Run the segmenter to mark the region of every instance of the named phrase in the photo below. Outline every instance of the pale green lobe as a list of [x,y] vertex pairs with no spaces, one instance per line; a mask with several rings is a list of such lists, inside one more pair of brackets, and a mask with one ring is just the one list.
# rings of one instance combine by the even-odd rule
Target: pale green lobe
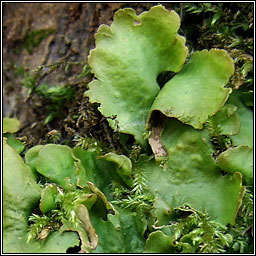
[[254,94],[252,90],[247,91],[249,92],[243,92],[242,95],[242,100],[245,106],[249,107],[253,107],[254,101]]
[[163,233],[163,232],[159,230],[149,234],[149,236],[146,242],[146,245],[144,253],[175,253],[175,249],[173,245],[173,239],[169,236]]
[[234,135],[239,133],[240,129],[240,119],[238,114],[236,113],[237,107],[233,105],[229,104],[225,104],[215,115],[210,118],[214,123],[214,124],[218,125],[221,131],[220,132],[221,134],[226,135]]
[[61,236],[58,232],[54,232],[48,236],[44,242],[38,241],[33,241],[27,243],[28,216],[30,215],[35,206],[39,203],[40,195],[40,187],[36,182],[31,170],[23,161],[14,149],[12,149],[4,140],[3,147],[3,247],[2,249],[4,253],[65,253],[68,248],[79,244],[79,240],[76,233],[65,233]]
[[84,194],[81,196],[77,199],[76,199],[75,203],[80,204],[81,204],[85,205],[88,210],[89,211],[92,207],[96,201],[97,199],[97,194]]
[[37,172],[46,177],[52,182],[53,182],[65,189],[71,189],[72,185],[76,184],[76,180],[75,173],[76,168],[74,164],[74,160],[71,155],[71,149],[67,146],[63,145],[47,144],[41,148],[35,161],[35,167]]
[[16,248],[10,243],[16,240],[26,241],[26,230],[28,226],[27,221],[28,216],[32,210],[40,200],[40,187],[36,183],[30,168],[24,163],[22,159],[13,148],[11,148],[4,140],[3,147],[3,243],[4,241],[3,248],[4,252],[10,252]]
[[245,145],[251,147],[253,147],[253,114],[252,110],[248,108],[244,105],[242,101],[243,93],[240,91],[233,91],[228,100],[227,103],[235,105],[237,107],[237,111],[236,112],[239,117],[240,121],[240,129],[239,133],[232,136],[231,137],[233,146]]
[[57,205],[55,202],[55,198],[58,194],[58,190],[55,184],[50,184],[45,187],[45,188],[41,190],[41,197],[39,207],[42,213],[46,213],[52,210],[53,210],[57,209]]
[[20,140],[16,139],[14,135],[10,133],[6,133],[8,134],[4,134],[4,137],[8,138],[7,139],[7,143],[13,148],[20,154],[25,148],[24,142],[23,144]]
[[35,164],[36,161],[38,157],[40,150],[45,146],[41,145],[37,145],[33,147],[28,150],[25,155],[25,160],[26,164],[30,166],[31,168],[35,170],[36,169]]
[[18,131],[20,129],[21,125],[20,121],[18,119],[14,118],[5,117],[4,119],[3,117],[3,133],[14,133]]
[[162,142],[167,151],[168,156],[166,161],[161,168],[156,163],[145,161],[143,165],[145,172],[148,187],[156,198],[155,206],[158,219],[157,226],[166,225],[172,218],[173,212],[173,208],[186,204],[198,210],[209,214],[211,218],[224,225],[229,223],[234,224],[237,211],[243,194],[242,181],[241,173],[235,173],[232,175],[222,175],[212,156],[214,151],[210,145],[207,131],[201,130],[197,130],[174,119],[170,119],[166,121],[162,135]]
[[107,161],[99,158],[96,152],[91,152],[83,149],[79,147],[75,147],[72,151],[72,156],[75,161],[76,169],[75,173],[77,180],[77,185],[80,187],[87,187],[89,181],[94,184],[110,199],[111,195],[111,185],[110,187],[111,182],[123,183],[121,179],[116,170],[117,168],[117,164],[111,161]]
[[253,149],[250,147],[242,145],[239,146],[235,148],[230,148],[219,155],[217,159],[217,162],[220,168],[225,171],[229,173],[241,172],[246,185],[250,186],[253,185]]
[[38,173],[36,169],[36,165],[35,164],[38,157],[40,151],[43,147],[43,145],[37,145],[33,147],[28,150],[25,155],[25,163],[31,168],[34,175],[36,178],[38,175]]
[[[157,82],[157,76],[164,71],[171,71],[178,72],[182,67],[187,54],[187,49],[185,46],[185,39],[177,34],[180,24],[179,16],[173,11],[166,10],[163,6],[159,5],[151,8],[149,12],[144,12],[140,15],[136,17],[135,10],[127,8],[120,10],[115,13],[114,20],[110,27],[105,25],[100,26],[96,35],[96,48],[91,51],[88,62],[97,80],[92,81],[89,85],[89,90],[84,94],[89,97],[91,102],[101,103],[99,109],[105,117],[116,116],[116,121],[118,121],[118,127],[121,132],[135,135],[135,137],[141,144],[145,144],[143,136],[145,125],[149,115],[149,111],[152,104],[160,89]],[[116,129],[117,125],[115,121],[109,120],[111,126]]]
[[[72,157],[75,161],[74,163],[76,167],[75,174],[77,180],[76,184],[78,187],[83,188],[87,186],[87,181],[89,181],[90,177],[89,175],[91,174],[93,167],[94,169],[94,164],[92,156],[96,155],[95,154],[95,153],[88,152],[79,147],[74,147],[76,148],[73,148],[71,153]],[[83,163],[81,159],[81,157],[85,158],[85,165],[83,165]],[[89,170],[89,174],[88,172]]]
[[99,243],[95,251],[91,251],[94,253],[142,253],[145,246],[145,242],[144,233],[147,227],[147,223],[144,215],[139,212],[132,212],[128,209],[122,209],[115,206],[117,210],[116,215],[108,214],[107,216],[107,220],[105,221],[92,215],[91,220],[99,239]]
[[[65,232],[61,234],[57,231],[56,231],[52,233],[47,237],[46,241],[42,242],[40,241],[31,243],[31,249],[28,251],[31,253],[59,253],[66,253],[68,248],[79,246],[80,242],[77,233],[73,232]],[[18,251],[19,254],[22,251]]]
[[117,173],[128,186],[132,186],[133,181],[132,180],[131,176],[132,170],[132,163],[130,159],[123,155],[118,155],[114,153],[111,152],[99,158],[108,161],[113,162],[117,164]]
[[174,117],[186,124],[190,125],[197,129],[201,129],[208,118],[208,117],[213,115],[223,106],[232,90],[229,88],[224,88],[230,77],[234,72],[234,66],[233,61],[229,56],[225,50],[212,49],[209,51],[205,50],[193,53],[188,63],[184,65],[183,69],[168,82],[167,82],[158,95],[151,109],[160,111],[168,117]]

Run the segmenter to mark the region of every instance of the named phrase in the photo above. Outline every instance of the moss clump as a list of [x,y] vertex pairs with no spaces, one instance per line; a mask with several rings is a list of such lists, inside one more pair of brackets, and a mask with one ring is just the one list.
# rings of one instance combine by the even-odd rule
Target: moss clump
[[25,35],[20,45],[16,47],[14,51],[15,53],[19,53],[21,50],[25,48],[29,54],[32,54],[34,49],[38,47],[44,39],[45,39],[50,35],[54,33],[56,31],[53,29],[41,29],[37,30],[28,30]]

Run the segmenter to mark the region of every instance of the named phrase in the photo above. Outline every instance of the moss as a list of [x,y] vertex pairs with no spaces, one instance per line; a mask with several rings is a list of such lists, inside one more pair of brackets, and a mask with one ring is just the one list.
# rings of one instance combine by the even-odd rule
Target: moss
[[252,53],[253,41],[252,42],[253,34],[253,3],[184,3],[178,8],[182,15],[182,19],[181,30],[187,38],[192,39],[190,42],[193,49],[200,50],[205,47],[209,48],[213,47],[226,48],[238,48],[248,53]]
[[14,49],[14,53],[18,54],[21,50],[25,48],[29,54],[32,54],[34,49],[38,47],[42,41],[55,32],[55,30],[53,29],[41,29],[37,30],[29,30],[26,32],[24,37],[21,43]]

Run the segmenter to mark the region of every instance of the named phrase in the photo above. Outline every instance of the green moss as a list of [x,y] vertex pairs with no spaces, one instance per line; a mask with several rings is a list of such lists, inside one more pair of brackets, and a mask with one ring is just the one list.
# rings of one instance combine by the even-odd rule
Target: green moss
[[253,253],[254,249],[253,228],[254,216],[253,197],[252,193],[248,188],[245,192],[241,207],[240,208],[237,214],[236,224],[231,226],[229,226],[227,231],[233,238],[233,242],[232,244],[227,250],[228,253]]
[[38,47],[43,40],[45,39],[50,35],[56,31],[53,29],[40,29],[38,30],[28,30],[25,35],[21,44],[15,48],[14,52],[17,54],[23,49],[25,48],[29,54],[32,54],[34,49]]
[[242,49],[246,52],[252,51],[253,43],[252,39],[253,35],[253,3],[184,3],[178,8],[182,13],[183,23],[182,21],[181,29],[185,35],[187,37],[191,39],[192,47],[197,50],[203,48],[209,45],[209,47],[214,47],[214,45],[219,45],[215,47],[228,48],[237,48]]

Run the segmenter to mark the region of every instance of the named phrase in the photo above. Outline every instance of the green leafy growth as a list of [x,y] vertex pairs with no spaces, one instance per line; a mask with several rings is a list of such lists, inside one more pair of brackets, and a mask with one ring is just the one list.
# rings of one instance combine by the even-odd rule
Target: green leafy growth
[[237,107],[233,105],[229,104],[225,104],[215,115],[210,118],[210,120],[213,124],[218,126],[220,130],[220,134],[225,135],[234,135],[238,133],[240,129],[240,120],[238,114],[236,113]]
[[64,191],[60,188],[50,183],[41,193],[40,210],[45,214],[41,215],[33,214],[29,217],[30,225],[28,231],[28,242],[30,243],[39,239],[45,242],[52,233],[53,231],[58,230],[60,234],[65,234],[64,231],[73,231],[78,233],[82,243],[80,252],[88,252],[96,247],[98,243],[98,238],[90,221],[89,212],[96,202],[103,202],[103,208],[109,209],[110,204],[105,198],[104,203],[100,194],[100,190],[97,190],[97,193],[91,193],[88,188],[78,189],[71,191]]
[[[187,12],[195,14],[199,14],[208,12],[215,13],[215,14],[219,12],[221,10],[219,10],[222,4],[218,4],[217,6],[212,4],[213,3],[198,3],[196,4],[192,4],[194,5],[189,4],[185,4],[184,6],[184,10]],[[213,22],[214,21],[210,22],[213,23]]]
[[54,118],[59,116],[59,114],[64,102],[70,101],[73,98],[74,94],[74,89],[71,85],[59,86],[54,86],[50,87],[46,84],[42,84],[35,89],[35,93],[39,96],[43,97],[46,101],[50,102],[49,114],[47,116],[44,123],[46,124],[53,120]]
[[57,86],[49,87],[48,85],[44,84],[43,84],[38,87],[37,87],[36,91],[37,95],[42,96],[46,99],[50,99],[53,103],[58,104],[56,103],[60,104],[65,101],[68,100],[72,99],[74,91],[74,89],[69,85],[61,86]]
[[27,155],[26,159],[28,164],[31,164],[32,168],[42,175],[47,178],[52,182],[54,182],[58,185],[65,189],[71,189],[76,183],[75,171],[76,169],[74,162],[74,160],[71,155],[71,150],[68,146],[62,145],[48,144],[44,146],[37,145],[36,148],[32,148],[25,154]]
[[68,248],[79,244],[79,239],[75,233],[64,233],[61,235],[57,232],[53,232],[44,243],[40,241],[32,242],[28,244],[27,241],[28,217],[32,210],[36,205],[40,198],[40,187],[37,185],[31,170],[23,161],[14,149],[12,149],[4,140],[3,149],[3,253],[10,253],[65,253]]
[[[179,15],[159,5],[137,16],[132,9],[119,10],[115,15],[111,26],[102,25],[96,35],[96,48],[90,52],[89,66],[85,65],[80,77],[87,76],[91,70],[97,79],[91,82],[85,95],[90,96],[90,101],[100,103],[99,109],[108,119],[111,126],[125,133],[132,134],[141,145],[145,145],[145,127],[148,121],[160,111],[168,117],[159,133],[160,146],[168,153],[160,164],[150,157],[140,154],[141,148],[133,148],[130,154],[131,160],[125,156],[111,153],[98,157],[104,151],[92,140],[80,139],[77,143],[88,151],[76,146],[73,150],[66,146],[50,144],[31,148],[25,155],[26,165],[18,154],[8,145],[14,137],[7,135],[8,141],[4,138],[3,235],[3,252],[42,253],[57,253],[66,252],[67,248],[81,244],[81,252],[112,253],[139,253],[143,252],[164,253],[207,253],[233,251],[242,253],[252,251],[252,241],[253,205],[251,196],[242,185],[242,175],[247,186],[252,184],[253,123],[252,103],[253,93],[235,91],[229,96],[231,89],[223,88],[234,71],[233,61],[224,50],[213,49],[208,51],[195,52],[188,63],[182,68],[187,54],[184,38],[177,34],[180,24]],[[36,77],[22,71],[25,77],[22,82],[32,92],[54,104],[44,123],[50,122],[62,106],[64,101],[72,99],[73,89],[69,86],[58,86],[50,88],[46,85],[37,86]],[[211,27],[216,26],[223,15],[221,9],[208,4],[203,4],[201,10],[191,10],[196,13],[212,12]],[[158,85],[159,75],[169,71],[178,72],[183,69],[160,90]],[[219,155],[216,163],[212,156],[215,153],[210,142],[217,138],[218,147],[224,152]],[[244,63],[241,74],[245,77],[252,72],[252,60]],[[53,184],[44,184],[42,190],[36,182],[38,172]],[[31,42],[30,52],[48,35],[46,34]],[[13,126],[4,121],[4,134]],[[48,65],[52,71],[61,63]],[[41,214],[31,214],[32,209],[41,210]],[[150,233],[146,242],[146,227]],[[42,70],[45,66],[41,66],[35,72]],[[72,63],[67,63],[66,72]],[[231,147],[230,136],[235,147]],[[194,130],[201,129],[207,123],[205,130]],[[124,138],[124,144],[128,141]]]
[[114,216],[113,214],[107,214],[107,220],[104,221],[103,219],[92,216],[91,219],[93,225],[99,238],[99,243],[94,253],[139,253],[143,252],[145,244],[144,232],[145,232],[147,225],[145,215],[142,215],[140,211],[134,212],[128,209],[122,209],[116,206],[115,207],[117,211]]
[[175,253],[176,251],[173,245],[173,239],[172,237],[165,234],[161,231],[159,230],[150,233],[148,238],[146,242],[145,253],[164,253],[168,254],[171,253]]
[[20,153],[25,149],[25,145],[19,140],[15,138],[15,136],[11,133],[16,133],[21,128],[21,124],[19,120],[15,118],[12,118],[6,117],[4,118],[3,119],[3,137],[7,138],[7,143],[19,153]]
[[143,166],[146,171],[147,186],[156,198],[155,206],[158,226],[165,225],[172,219],[173,212],[173,208],[183,204],[187,204],[197,210],[208,213],[211,218],[224,225],[235,222],[235,217],[243,195],[242,178],[240,173],[234,173],[234,175],[222,175],[213,158],[212,159],[213,150],[209,142],[208,132],[205,130],[196,130],[189,126],[185,125],[174,119],[168,119],[164,125],[164,129],[161,138],[162,142],[168,153],[167,159],[164,163],[162,168],[156,164],[146,159]]
[[18,131],[20,129],[21,125],[20,121],[18,119],[14,118],[5,117],[4,119],[3,117],[3,134],[8,133],[14,133]]
[[90,74],[91,70],[91,69],[88,64],[85,64],[82,70],[82,71],[78,77],[78,78],[82,78],[86,77]]
[[221,169],[227,172],[232,174],[233,173],[238,172],[242,173],[243,179],[246,185],[248,186],[252,186],[253,184],[253,149],[247,146],[241,145],[235,148],[230,148],[224,152],[219,155],[217,159],[218,165]]
[[54,30],[52,29],[38,29],[40,30],[35,30],[27,31],[24,38],[23,47],[27,50],[29,54],[32,54],[34,48],[38,47],[43,40],[47,38],[47,37],[53,33],[54,33]]
[[25,71],[23,77],[23,78],[21,82],[22,86],[28,89],[28,95],[30,95],[35,91],[36,87],[36,77],[35,75],[31,75],[30,73]]
[[231,78],[230,85],[237,90],[241,85],[246,90],[250,89],[253,90],[253,3],[240,2],[242,3],[182,3],[177,10],[181,12],[182,18],[181,30],[187,39],[187,43],[191,52],[197,50],[214,48],[227,49],[234,60],[235,68],[235,73]]
[[208,119],[205,125],[205,126],[208,130],[209,134],[211,138],[211,142],[215,149],[215,156],[219,155],[222,152],[226,150],[232,145],[232,141],[230,136],[233,135],[238,134],[240,130],[240,119],[236,111],[237,111],[237,107],[233,105],[229,104],[225,104],[216,114]]
[[253,46],[252,34],[253,32],[253,3],[241,2],[239,3],[182,3],[183,18],[182,29],[187,37],[193,40],[191,48],[196,49],[201,48],[206,46],[211,47],[216,47],[233,49],[237,50],[241,53],[248,52],[252,52]]
[[133,183],[131,189],[128,191],[123,188],[124,187],[119,188],[119,193],[115,193],[117,192],[115,190],[117,186],[114,186],[113,190],[115,191],[113,194],[114,194],[117,200],[113,201],[112,202],[122,208],[128,208],[134,211],[141,211],[147,214],[148,213],[153,209],[153,205],[154,199],[152,195],[148,193],[148,189],[146,185],[146,179],[144,170],[140,167],[139,163],[135,162],[133,169]]
[[116,211],[113,205],[109,202],[107,198],[101,190],[91,182],[88,182],[88,187],[91,192],[92,192],[100,198],[104,205],[107,211],[116,212]]
[[134,211],[142,211],[145,213],[149,213],[153,208],[153,204],[154,200],[152,196],[142,195],[136,195],[132,194],[131,196],[126,196],[126,198],[113,201],[111,202],[113,203],[124,209],[130,209]]
[[75,147],[79,147],[88,151],[92,152],[96,152],[100,155],[104,153],[103,152],[108,151],[110,151],[109,150],[103,142],[99,141],[93,137],[84,136],[86,137],[84,137],[79,135],[75,135],[73,140],[75,143]]
[[253,225],[254,223],[254,202],[252,192],[248,190],[246,190],[243,199],[242,204],[238,212],[236,221],[235,225],[230,226],[228,230],[228,234],[232,235],[233,239],[232,245],[228,248],[227,252],[230,253],[253,253],[254,251]]
[[15,149],[18,154],[20,154],[25,148],[25,146],[23,142],[21,142],[18,138],[17,140],[13,134],[6,133],[3,137],[7,138],[7,144],[8,144],[13,148]]
[[[63,103],[72,100],[74,96],[74,88],[69,84],[61,86],[55,85],[57,86],[52,86],[45,84],[39,84],[41,77],[37,74],[32,74],[29,72],[25,71],[21,83],[23,87],[28,88],[28,96],[29,98],[33,92],[37,96],[42,100],[47,103],[48,108],[47,109],[48,114],[45,120],[45,125],[54,119],[54,118],[59,116],[61,111],[60,111],[63,106]],[[51,69],[50,73],[59,65],[63,63],[56,63],[49,65]],[[37,69],[43,69],[45,66],[41,66]],[[37,70],[33,71],[37,73]]]
[[[143,138],[144,128],[149,115],[149,111],[152,104],[160,89],[157,82],[157,78],[160,73],[164,71],[169,71],[178,72],[182,67],[187,54],[187,49],[184,44],[185,42],[184,38],[176,34],[180,25],[180,20],[178,16],[175,12],[166,10],[162,5],[152,7],[149,11],[136,16],[135,11],[129,8],[119,10],[115,14],[114,21],[110,27],[105,25],[100,26],[96,35],[96,48],[91,51],[89,56],[88,63],[97,79],[93,81],[89,84],[89,91],[85,92],[85,96],[89,96],[91,102],[97,102],[101,104],[99,109],[104,116],[116,116],[118,123],[119,131],[135,135],[136,140],[145,146],[145,142]],[[111,126],[116,129],[115,123],[109,120]]]
[[31,169],[35,177],[39,176],[38,175],[38,173],[36,169],[36,161],[38,157],[40,151],[43,147],[43,145],[37,145],[33,147],[28,150],[25,155],[25,161],[28,166],[30,166]]
[[254,96],[253,91],[249,90],[248,92],[243,92],[241,98],[242,96],[242,100],[245,106],[249,107],[253,107],[254,103],[253,105],[254,101]]
[[79,147],[75,147],[72,151],[72,156],[75,161],[76,169],[75,173],[77,180],[77,186],[82,187],[88,187],[88,182],[92,182],[94,184],[110,199],[112,198],[111,193],[111,188],[110,186],[111,182],[115,182],[119,184],[124,184],[121,179],[117,172],[117,163],[107,161],[103,159],[98,158],[97,152],[91,152],[83,149]]
[[78,232],[79,235],[82,243],[80,252],[90,252],[90,251],[95,249],[98,243],[98,237],[91,223],[89,213],[87,207],[83,204],[81,204],[78,200],[78,204],[77,202],[69,202],[69,207],[63,205],[63,209],[65,210],[67,209],[71,210],[70,213],[70,217],[67,221],[67,219],[63,219],[62,221],[63,225],[60,230],[61,233],[65,231],[74,231]]
[[28,217],[29,226],[27,230],[28,231],[27,238],[27,242],[28,244],[36,240],[47,241],[47,239],[46,238],[50,236],[54,231],[59,230],[62,224],[59,218],[57,215],[51,216],[33,214]]
[[92,225],[90,219],[90,215],[96,213],[97,218],[105,217],[108,212],[116,213],[116,211],[112,204],[108,201],[104,194],[92,183],[88,181],[88,188],[78,189],[70,191],[63,191],[62,189],[51,184],[46,187],[41,195],[40,210],[45,213],[41,216],[34,214],[28,220],[32,223],[29,227],[28,242],[34,241],[39,239],[45,241],[48,236],[55,230],[59,230],[60,234],[66,231],[74,231],[78,233],[81,240],[81,248],[80,252],[90,252],[94,250],[98,244],[98,237],[93,226]]
[[231,136],[233,146],[237,146],[242,145],[248,146],[252,148],[253,146],[253,114],[252,110],[248,108],[243,104],[242,99],[243,93],[240,91],[233,91],[233,92],[230,96],[228,101],[227,102],[228,104],[232,104],[236,106],[237,108],[237,113],[240,119],[240,129],[239,133]]
[[212,120],[214,119],[209,119],[206,124],[206,128],[208,129],[209,135],[211,138],[211,142],[215,149],[215,153],[214,154],[215,156],[222,152],[226,150],[231,146],[232,142],[230,137],[222,134],[222,130],[220,126]]
[[123,155],[118,155],[114,153],[111,152],[99,158],[108,161],[113,162],[117,164],[117,173],[128,186],[132,186],[133,181],[132,180],[131,176],[132,170],[132,163],[130,159]]
[[31,211],[34,206],[38,203],[40,196],[40,187],[36,183],[28,166],[25,165],[21,157],[17,153],[14,149],[12,149],[4,140],[3,149],[3,237],[4,241],[3,246],[3,252],[10,252],[16,250],[17,247],[13,247],[12,242],[16,241],[20,242],[20,246],[24,243],[25,245],[24,236],[26,231],[27,225],[27,218]]
[[225,253],[227,247],[231,247],[233,239],[232,235],[226,233],[227,229],[215,222],[210,220],[208,215],[186,206],[175,208],[176,220],[171,224],[151,233],[148,238],[146,244],[145,252],[150,253]]
[[41,190],[41,198],[39,207],[42,213],[46,213],[52,210],[53,210],[57,209],[57,205],[55,201],[55,197],[58,195],[58,191],[57,186],[53,184],[50,184],[45,187],[45,188]]
[[169,81],[159,93],[151,109],[154,110],[159,110],[168,117],[174,117],[183,122],[192,126],[197,129],[201,129],[209,116],[213,115],[223,106],[232,90],[229,88],[223,88],[234,71],[233,61],[224,50],[213,49],[209,51],[205,50],[193,53],[189,62],[185,65],[181,72]]
[[59,190],[59,194],[55,195],[55,202],[59,209],[53,210],[46,215],[40,216],[33,214],[29,220],[33,222],[29,228],[29,234],[28,239],[29,243],[32,239],[40,239],[44,241],[50,235],[52,231],[59,230],[60,234],[66,234],[62,232],[69,231],[74,231],[78,233],[82,242],[81,247],[81,252],[86,252],[90,249],[93,249],[97,244],[97,236],[95,233],[95,231],[91,225],[89,214],[87,209],[91,209],[92,205],[96,202],[97,196],[92,194],[88,194],[88,190],[83,190],[69,191],[64,193]]
[[[26,244],[25,246],[26,250],[23,252],[34,253],[66,253],[67,249],[75,246],[79,246],[80,241],[79,240],[77,234],[74,232],[66,232],[62,234],[61,234],[57,231],[52,233],[48,236],[48,237],[46,241],[42,242],[41,241],[35,242],[30,245]],[[15,252],[21,253],[21,250]]]

